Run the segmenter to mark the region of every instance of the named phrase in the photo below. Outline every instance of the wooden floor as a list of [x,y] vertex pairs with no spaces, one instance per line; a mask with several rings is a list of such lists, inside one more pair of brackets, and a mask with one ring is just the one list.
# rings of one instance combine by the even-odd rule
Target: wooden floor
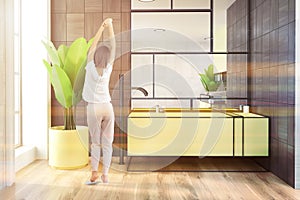
[[264,199],[300,199],[300,190],[295,190],[291,187],[269,172],[126,172],[126,165],[119,165],[117,160],[113,161],[112,168],[110,172],[110,183],[91,186],[84,185],[84,182],[89,179],[90,171],[90,166],[77,170],[56,170],[48,166],[47,161],[41,160],[33,163],[17,173],[15,185],[0,191],[0,199],[3,200],[45,200],[72,199],[85,200],[83,199],[91,200],[95,199],[104,200],[112,199],[137,200],[164,200],[171,199],[179,200],[184,199],[188,200],[201,199],[247,199],[251,200]]

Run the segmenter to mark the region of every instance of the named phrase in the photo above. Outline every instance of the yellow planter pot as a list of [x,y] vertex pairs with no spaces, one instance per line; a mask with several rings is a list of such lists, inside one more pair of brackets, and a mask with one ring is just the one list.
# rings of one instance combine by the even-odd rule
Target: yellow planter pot
[[88,127],[82,126],[77,126],[76,129],[78,130],[63,130],[63,126],[59,126],[55,127],[51,127],[49,130],[49,165],[56,168],[61,169],[74,169],[83,167],[87,165],[89,160],[89,142]]

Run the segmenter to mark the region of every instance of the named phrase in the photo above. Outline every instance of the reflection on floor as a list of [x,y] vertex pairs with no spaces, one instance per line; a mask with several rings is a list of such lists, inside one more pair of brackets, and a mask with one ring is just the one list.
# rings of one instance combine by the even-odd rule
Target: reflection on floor
[[253,160],[249,158],[239,158],[217,157],[208,157],[204,158],[194,157],[130,157],[127,167],[128,171],[136,172],[140,172],[159,171],[159,172],[166,171],[174,172],[178,171],[193,172],[266,172],[266,170],[259,165]]

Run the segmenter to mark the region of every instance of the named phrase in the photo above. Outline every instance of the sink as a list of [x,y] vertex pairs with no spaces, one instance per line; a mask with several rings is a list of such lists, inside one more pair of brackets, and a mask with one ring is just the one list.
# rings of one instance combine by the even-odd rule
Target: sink
[[[233,112],[237,112],[240,110],[233,108],[225,108],[220,110],[208,108],[195,108],[191,109],[187,108],[163,108],[164,112],[207,112],[218,111]],[[130,111],[135,112],[155,112],[155,108],[134,108]]]

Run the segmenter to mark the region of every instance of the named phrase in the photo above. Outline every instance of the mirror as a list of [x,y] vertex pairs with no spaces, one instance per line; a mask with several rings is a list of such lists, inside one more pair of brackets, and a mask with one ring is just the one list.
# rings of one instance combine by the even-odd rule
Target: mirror
[[210,0],[158,0],[143,2],[143,0],[132,0],[131,3],[132,8],[133,10],[150,9],[171,9],[171,7],[174,9],[209,9],[210,7]]
[[[139,105],[140,99],[154,99],[152,103],[149,101],[151,105],[159,99],[182,99],[187,98],[180,104],[189,105],[189,98],[199,98],[200,94],[207,93],[200,79],[199,73],[203,73],[208,66],[212,64],[214,65],[215,80],[220,81],[226,80],[227,63],[227,10],[235,0],[214,0],[212,12],[210,12],[210,0],[163,0],[144,3],[138,0],[132,0],[131,24],[132,34],[131,53],[132,68],[131,81],[132,87],[143,87],[148,91],[149,95],[144,97],[140,91],[132,91],[133,100],[132,105]],[[217,89],[223,93],[226,88],[226,83]]]

